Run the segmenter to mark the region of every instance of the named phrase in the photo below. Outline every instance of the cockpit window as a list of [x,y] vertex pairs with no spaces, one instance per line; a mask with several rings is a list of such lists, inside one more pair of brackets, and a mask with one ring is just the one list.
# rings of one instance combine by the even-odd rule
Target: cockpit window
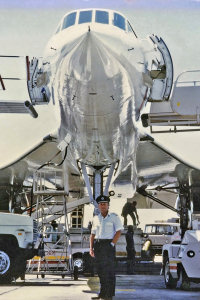
[[114,12],[114,16],[113,25],[118,27],[124,30],[125,30],[125,18],[120,15],[121,14],[115,13]]
[[91,22],[92,20],[92,11],[81,11],[79,17],[79,24]]
[[71,13],[64,18],[62,29],[64,29],[74,25],[75,24],[76,16],[76,12],[72,12],[74,13]]
[[109,16],[108,12],[104,11],[98,11],[97,9],[95,17],[95,22],[105,24],[109,24]]

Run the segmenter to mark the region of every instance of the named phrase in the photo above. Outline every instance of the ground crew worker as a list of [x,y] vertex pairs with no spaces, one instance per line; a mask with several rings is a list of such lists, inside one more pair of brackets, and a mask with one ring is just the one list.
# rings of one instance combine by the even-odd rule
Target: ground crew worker
[[134,235],[133,227],[134,226],[130,225],[128,226],[128,230],[125,237],[126,237],[126,241],[127,245],[126,247],[127,253],[127,274],[133,274],[133,269],[135,262],[135,252],[136,254],[134,243],[133,235]]
[[123,207],[121,216],[122,215],[124,218],[124,226],[127,226],[127,217],[129,214],[132,219],[133,223],[134,226],[136,226],[136,218],[137,220],[137,224],[138,222],[137,226],[140,222],[139,223],[139,218],[138,216],[136,207],[137,203],[136,201],[131,202],[133,203],[129,202],[127,202]]
[[110,300],[115,294],[115,246],[121,234],[121,231],[123,228],[121,221],[118,215],[114,213],[109,213],[109,204],[110,200],[108,196],[100,195],[96,200],[100,212],[101,213],[93,218],[91,234],[90,239],[90,255],[95,258],[97,268],[97,272],[100,280],[100,294],[96,297],[92,297],[92,299],[103,299]]

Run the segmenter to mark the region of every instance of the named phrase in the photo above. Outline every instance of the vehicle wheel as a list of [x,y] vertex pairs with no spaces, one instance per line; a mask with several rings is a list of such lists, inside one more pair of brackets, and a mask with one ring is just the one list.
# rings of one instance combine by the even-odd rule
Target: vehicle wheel
[[73,270],[74,280],[78,280],[78,273],[79,275],[78,267],[76,266],[74,266],[74,272]]
[[170,275],[169,263],[169,259],[167,258],[165,259],[164,268],[164,276],[166,288],[167,288],[171,289],[176,288],[177,284],[177,280],[173,278],[171,274]]
[[14,258],[11,253],[11,251],[5,248],[0,246],[0,284],[5,283],[11,283],[11,282],[13,278],[13,272],[14,262]]
[[16,279],[20,277],[21,277],[22,280],[25,280],[26,264],[26,259],[25,261],[21,254],[19,257],[19,255],[17,256],[15,252],[16,257],[15,258],[15,263],[14,276]]
[[45,278],[45,274],[41,274],[41,278]]
[[62,275],[63,280],[65,277],[65,275]]
[[74,269],[76,266],[78,268],[78,272],[82,272],[83,270],[83,259],[80,257],[75,257],[77,258],[73,258],[73,265]]
[[186,291],[190,289],[190,282],[188,277],[183,267],[181,267],[179,281],[180,279],[180,285],[181,283],[180,287],[182,290],[186,290]]

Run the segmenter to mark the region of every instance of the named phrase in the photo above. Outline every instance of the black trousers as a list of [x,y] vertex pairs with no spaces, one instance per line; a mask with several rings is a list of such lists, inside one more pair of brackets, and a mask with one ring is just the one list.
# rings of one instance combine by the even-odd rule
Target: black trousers
[[131,216],[133,222],[133,226],[137,225],[136,224],[136,218],[133,212],[129,213],[123,215],[124,219],[124,226],[127,226],[127,216],[130,215],[130,218]]
[[127,274],[133,274],[134,270],[135,260],[135,249],[130,248],[126,247],[127,253]]
[[97,239],[94,243],[94,247],[95,261],[97,269],[97,271],[100,281],[100,292],[99,296],[102,298],[107,298],[111,297],[115,295],[115,284],[116,280],[115,275],[115,247],[114,247],[110,244],[112,240],[101,240],[97,241]]

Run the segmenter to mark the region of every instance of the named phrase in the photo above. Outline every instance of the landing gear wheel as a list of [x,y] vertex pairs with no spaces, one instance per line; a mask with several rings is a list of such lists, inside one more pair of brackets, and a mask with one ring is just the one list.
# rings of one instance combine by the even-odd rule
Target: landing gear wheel
[[65,277],[65,275],[62,275],[63,280]]
[[73,270],[74,280],[78,280],[78,275],[79,271],[78,273],[78,267],[76,266],[74,266],[74,272]]
[[14,260],[11,254],[10,250],[6,249],[6,247],[1,247],[1,244],[0,247],[0,284],[8,283],[12,283],[11,282],[13,278],[12,272],[14,264]]
[[166,288],[167,288],[171,289],[176,288],[177,284],[177,280],[174,279],[170,273],[169,265],[169,261],[168,257],[165,261],[164,268],[164,276]]
[[186,273],[183,267],[182,267],[180,271],[180,276],[179,278],[181,286],[180,287],[181,289],[186,291],[190,289],[190,282]]
[[45,274],[42,274],[41,277],[42,278],[44,279],[45,278]]

